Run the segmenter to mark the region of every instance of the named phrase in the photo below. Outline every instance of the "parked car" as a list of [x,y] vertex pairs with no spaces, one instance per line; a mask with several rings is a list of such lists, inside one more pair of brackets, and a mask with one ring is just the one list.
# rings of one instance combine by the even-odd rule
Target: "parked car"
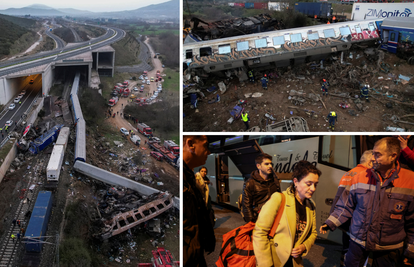
[[22,93],[21,93],[16,97],[20,99],[25,95]]
[[14,103],[19,103],[20,101],[20,97],[19,99],[18,97],[14,99]]
[[148,79],[147,81],[147,85],[150,85],[150,81]]
[[34,80],[32,78],[29,83],[29,84],[33,84],[34,82]]
[[15,104],[14,103],[10,104],[9,109],[9,110],[13,110],[15,108]]
[[13,120],[8,120],[7,122],[6,120],[5,126],[11,126],[13,124]]
[[151,77],[150,80],[152,82],[154,82],[154,77]]
[[149,153],[151,154],[150,155],[156,159],[156,160],[161,161],[162,161],[163,157],[163,156],[162,154],[158,152],[153,151]]
[[26,95],[24,94],[26,94],[26,90],[22,90],[20,94]]
[[138,92],[138,88],[136,87],[134,87],[132,91],[134,92]]
[[122,127],[121,129],[120,127],[120,132],[125,135],[128,136],[129,134],[128,130]]

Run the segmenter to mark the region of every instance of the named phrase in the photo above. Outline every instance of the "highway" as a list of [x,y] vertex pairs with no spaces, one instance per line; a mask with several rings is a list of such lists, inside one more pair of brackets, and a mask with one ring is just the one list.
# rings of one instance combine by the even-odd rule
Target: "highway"
[[56,45],[56,49],[60,49],[64,48],[65,44],[65,42],[59,37],[55,35],[50,31],[46,29],[46,35],[53,39],[55,41]]
[[55,49],[51,51],[39,53],[35,55],[20,58],[4,62],[0,64],[0,77],[9,74],[23,70],[28,68],[32,68],[38,66],[50,63],[57,60],[60,60],[78,55],[110,44],[118,41],[124,37],[125,33],[123,30],[115,28],[107,28],[107,33],[93,40],[85,42],[79,43],[77,45],[66,48],[60,49]]

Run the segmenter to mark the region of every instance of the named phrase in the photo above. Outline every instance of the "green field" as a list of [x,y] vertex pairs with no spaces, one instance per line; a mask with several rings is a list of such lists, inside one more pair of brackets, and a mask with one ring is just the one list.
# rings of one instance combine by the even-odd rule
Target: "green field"
[[[172,69],[167,68],[163,71],[166,76],[164,77],[163,88],[165,88],[171,91],[179,91],[179,87],[180,79],[179,71],[172,70]],[[167,78],[170,77],[171,77],[171,79]]]
[[132,31],[134,35],[139,35],[139,34],[148,36],[152,36],[159,35],[163,33],[172,33],[177,35],[179,34],[179,30],[178,27],[175,29],[171,29],[163,27],[165,26],[153,25],[149,26],[145,26],[129,25],[135,29]]

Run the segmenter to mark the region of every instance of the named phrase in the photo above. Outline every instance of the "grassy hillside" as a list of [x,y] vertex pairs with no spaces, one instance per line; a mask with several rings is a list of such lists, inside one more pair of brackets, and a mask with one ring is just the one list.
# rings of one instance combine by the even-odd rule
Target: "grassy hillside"
[[140,63],[140,61],[138,58],[140,46],[138,42],[131,34],[127,33],[126,37],[119,41],[111,45],[116,50],[115,65],[136,65]]
[[3,18],[0,18],[0,59],[7,55],[11,54],[10,50],[14,45],[17,40],[21,37],[26,34],[29,34],[31,31],[25,28],[11,22]]
[[30,19],[18,17],[11,16],[0,14],[0,19],[3,19],[13,23],[21,27],[26,28],[34,28],[36,25],[36,21],[32,19]]

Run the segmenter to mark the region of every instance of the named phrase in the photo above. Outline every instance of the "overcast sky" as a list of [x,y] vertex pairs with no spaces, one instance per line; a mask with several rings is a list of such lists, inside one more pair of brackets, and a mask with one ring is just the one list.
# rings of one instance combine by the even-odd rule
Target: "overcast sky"
[[6,1],[0,0],[0,10],[11,8],[19,8],[29,6],[35,4],[39,4],[46,5],[53,8],[72,8],[82,10],[86,10],[94,12],[120,11],[127,10],[132,10],[136,9],[153,4],[157,4],[169,1],[171,0],[150,0],[152,1],[144,0],[89,0],[72,0],[68,1],[48,0],[24,0]]

